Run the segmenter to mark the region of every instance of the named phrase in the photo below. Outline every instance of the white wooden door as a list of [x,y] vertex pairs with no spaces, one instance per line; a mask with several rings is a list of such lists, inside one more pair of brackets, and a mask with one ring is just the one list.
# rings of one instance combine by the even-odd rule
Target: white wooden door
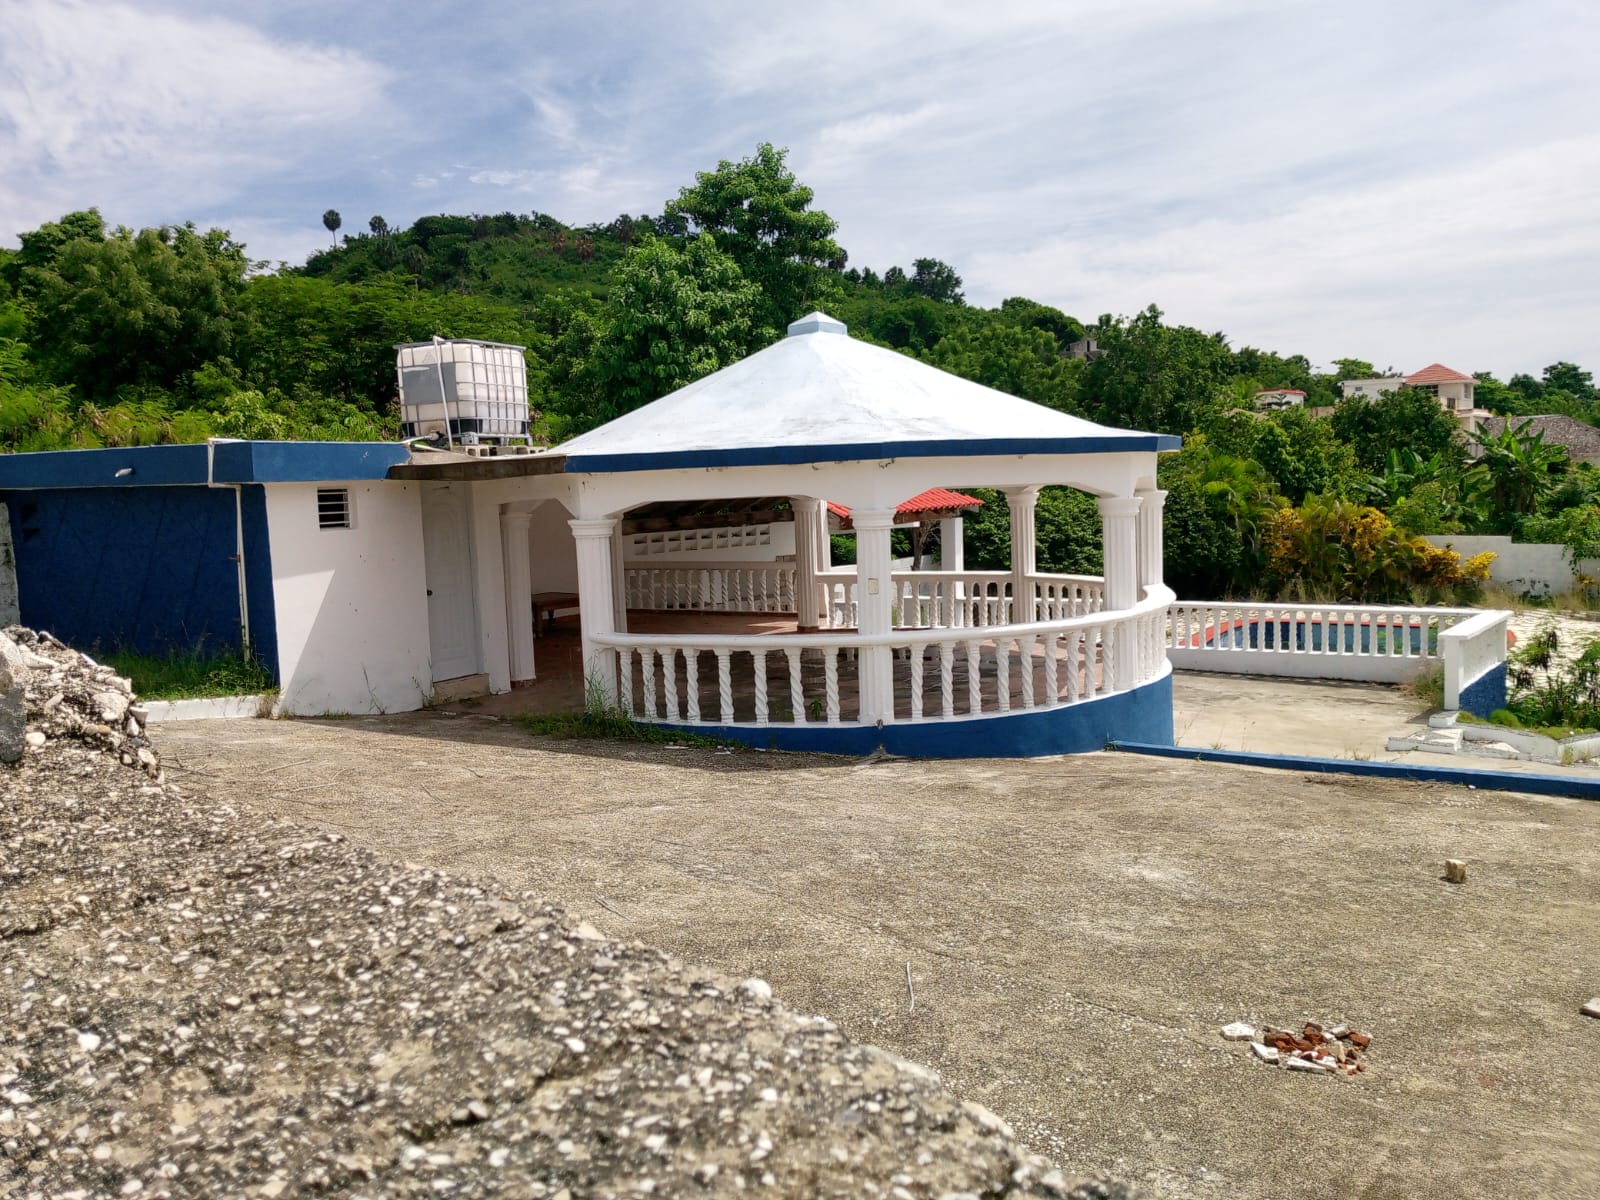
[[432,674],[435,682],[479,673],[480,667],[470,506],[466,484],[424,484],[421,499]]

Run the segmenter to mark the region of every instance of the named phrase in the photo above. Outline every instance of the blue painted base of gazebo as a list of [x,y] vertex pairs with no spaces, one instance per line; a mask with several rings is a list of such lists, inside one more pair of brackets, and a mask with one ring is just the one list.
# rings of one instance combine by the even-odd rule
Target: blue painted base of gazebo
[[687,733],[760,748],[863,756],[878,751],[909,758],[1023,758],[1099,751],[1115,740],[1167,746],[1174,744],[1172,675],[1170,668],[1159,678],[1144,686],[1095,700],[1070,705],[968,719],[868,727],[813,724],[725,725],[667,725]]

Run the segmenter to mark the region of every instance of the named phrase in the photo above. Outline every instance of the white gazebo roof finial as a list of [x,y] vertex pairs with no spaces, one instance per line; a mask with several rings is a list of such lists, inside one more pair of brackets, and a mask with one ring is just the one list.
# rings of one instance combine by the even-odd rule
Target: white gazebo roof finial
[[813,311],[787,325],[787,336],[794,337],[818,333],[847,334],[848,330],[846,324],[820,311]]

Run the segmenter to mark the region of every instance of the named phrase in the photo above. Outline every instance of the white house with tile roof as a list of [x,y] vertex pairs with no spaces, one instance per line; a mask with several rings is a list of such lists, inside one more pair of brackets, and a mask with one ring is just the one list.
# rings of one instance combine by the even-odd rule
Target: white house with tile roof
[[1483,419],[1491,415],[1487,410],[1479,409],[1475,402],[1476,378],[1438,363],[1433,363],[1412,374],[1345,380],[1340,385],[1343,398],[1359,397],[1374,400],[1386,393],[1409,387],[1434,396],[1441,407],[1454,417],[1466,432],[1474,432]]

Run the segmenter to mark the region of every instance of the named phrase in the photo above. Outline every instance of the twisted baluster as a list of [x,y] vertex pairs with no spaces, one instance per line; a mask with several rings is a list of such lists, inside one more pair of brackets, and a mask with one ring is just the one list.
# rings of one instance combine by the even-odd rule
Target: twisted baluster
[[718,669],[719,722],[728,725],[735,723],[731,675],[731,650],[718,648],[715,652]]

